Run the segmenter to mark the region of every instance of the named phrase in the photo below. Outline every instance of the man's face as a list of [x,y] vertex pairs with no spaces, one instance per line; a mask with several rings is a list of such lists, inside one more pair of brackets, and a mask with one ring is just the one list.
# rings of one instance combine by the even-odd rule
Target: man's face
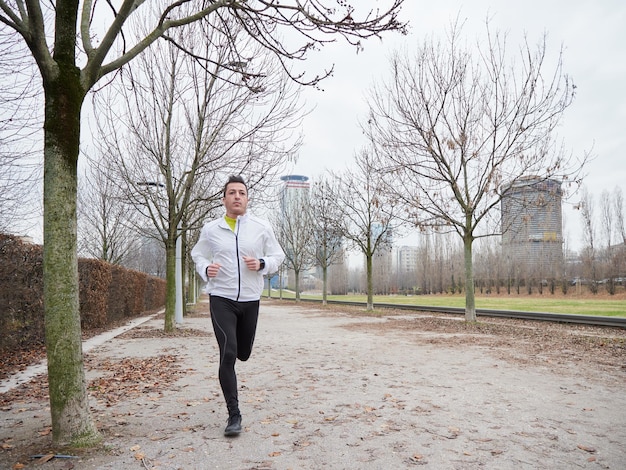
[[247,208],[248,200],[247,191],[245,185],[241,183],[235,182],[227,185],[225,196],[223,198],[223,203],[226,209],[226,216],[233,218],[245,214]]

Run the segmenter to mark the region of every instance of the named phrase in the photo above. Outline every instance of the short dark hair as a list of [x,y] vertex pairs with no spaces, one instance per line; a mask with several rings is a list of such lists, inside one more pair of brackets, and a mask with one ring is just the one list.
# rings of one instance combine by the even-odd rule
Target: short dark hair
[[234,183],[241,183],[245,186],[246,190],[246,194],[248,190],[247,185],[244,179],[241,175],[231,175],[228,180],[224,186],[223,192],[223,196],[227,195],[226,194],[227,188],[229,184]]

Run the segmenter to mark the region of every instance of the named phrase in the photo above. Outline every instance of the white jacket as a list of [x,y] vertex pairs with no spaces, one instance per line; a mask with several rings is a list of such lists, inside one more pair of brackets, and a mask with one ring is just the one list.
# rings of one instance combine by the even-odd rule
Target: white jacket
[[[285,256],[268,222],[254,216],[246,214],[238,217],[234,232],[229,226],[223,217],[207,223],[203,226],[198,242],[192,249],[191,254],[197,270],[203,280],[207,281],[206,292],[211,295],[219,296],[238,301],[250,301],[259,300],[264,286],[263,275],[276,272],[283,261]],[[242,256],[249,256],[266,261],[263,270],[255,272],[247,268]],[[206,273],[207,265],[218,262],[221,266],[216,277],[208,279]]]

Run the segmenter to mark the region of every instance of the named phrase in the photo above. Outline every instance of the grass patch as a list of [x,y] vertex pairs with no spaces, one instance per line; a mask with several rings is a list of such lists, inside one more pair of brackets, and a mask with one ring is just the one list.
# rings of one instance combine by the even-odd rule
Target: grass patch
[[[521,311],[604,316],[611,316],[626,317],[626,302],[623,295],[615,298],[599,297],[572,298],[561,296],[549,297],[550,293],[539,296],[484,296],[476,295],[476,308],[483,309]],[[374,307],[378,303],[390,304],[463,308],[465,304],[464,294],[456,294],[454,295],[385,296],[374,296]],[[338,301],[361,302],[365,303],[367,299],[365,295],[329,295],[328,300]],[[305,299],[321,300],[321,295],[302,294],[300,298]],[[294,292],[283,290],[283,298],[294,298]],[[272,297],[277,298],[279,293],[273,292]],[[267,296],[267,291],[263,294]]]

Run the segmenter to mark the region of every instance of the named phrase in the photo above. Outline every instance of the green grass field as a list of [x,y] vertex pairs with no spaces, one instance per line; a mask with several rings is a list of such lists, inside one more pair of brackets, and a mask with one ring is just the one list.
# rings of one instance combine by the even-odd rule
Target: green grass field
[[[622,295],[617,298],[612,298],[605,296],[578,298],[572,298],[560,296],[551,297],[549,293],[539,296],[476,296],[476,307],[486,309],[522,311],[607,316],[615,316],[626,317],[626,301]],[[464,295],[431,295],[409,296],[374,296],[374,305],[378,303],[446,307],[464,307],[465,303]],[[357,302],[366,302],[366,295],[348,295],[344,296],[328,296],[329,300]],[[300,296],[304,299],[321,299],[321,295],[305,295]],[[293,292],[283,290],[283,298],[294,298]],[[273,290],[272,297],[277,298],[279,293]],[[267,290],[263,294],[267,296]]]

